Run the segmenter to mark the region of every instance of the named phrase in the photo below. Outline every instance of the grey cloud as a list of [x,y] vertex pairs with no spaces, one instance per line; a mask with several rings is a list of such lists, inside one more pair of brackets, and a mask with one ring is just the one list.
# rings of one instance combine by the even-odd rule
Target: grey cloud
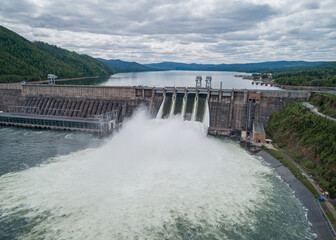
[[[154,1],[114,2],[104,1],[100,1],[99,4],[94,4],[90,1],[64,1],[50,2],[42,8],[33,4],[29,4],[25,1],[21,0],[23,4],[28,7],[15,9],[8,1],[4,8],[0,7],[3,15],[12,18],[16,15],[17,21],[25,22],[33,27],[54,29],[61,30],[79,31],[99,33],[125,35],[138,33],[143,34],[185,34],[192,33],[209,34],[231,32],[249,28],[275,14],[275,12],[269,5],[256,5],[252,3],[247,3],[242,6],[233,3],[229,4],[225,4],[221,1],[215,4],[213,9],[207,11],[205,16],[199,16],[193,13],[192,9],[187,8],[189,2],[172,1],[168,4],[161,5]],[[32,10],[27,12],[27,8]]]
[[27,0],[2,0],[0,7],[0,21],[6,26],[31,40],[40,40],[82,53],[86,53],[95,57],[114,58],[143,62],[163,61],[167,60],[172,61],[211,63],[247,62],[284,59],[311,60],[324,58],[324,60],[335,60],[335,50],[334,43],[335,39],[336,21],[334,0],[326,0],[319,2],[312,0],[290,0],[272,1],[260,0],[258,4],[253,0],[216,0],[212,1],[200,0],[134,0],[116,1],[101,0],[91,1],[87,0],[57,1],[48,0],[39,2]]
[[310,1],[308,0],[302,3],[302,7],[305,9],[319,9],[320,7],[320,2],[314,0]]

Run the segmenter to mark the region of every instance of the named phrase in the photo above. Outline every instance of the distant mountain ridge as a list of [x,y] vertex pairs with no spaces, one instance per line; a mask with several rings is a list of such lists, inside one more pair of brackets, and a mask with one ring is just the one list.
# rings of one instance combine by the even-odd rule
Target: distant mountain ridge
[[250,63],[240,64],[202,64],[190,63],[190,64],[175,62],[166,62],[158,63],[144,64],[145,66],[158,69],[165,70],[184,70],[207,71],[226,71],[249,72],[275,72],[298,71],[316,69],[336,68],[336,62],[327,62],[323,61],[319,62],[293,61],[275,61],[271,62]]
[[151,71],[156,71],[158,70],[147,66],[142,65],[136,62],[131,62],[123,61],[119,59],[112,59],[108,60],[100,58],[95,58],[98,60],[112,67],[118,72],[132,72]]
[[101,76],[110,75],[116,72],[116,70],[109,66],[87,55],[82,55],[42,42],[31,42],[7,28],[0,26],[0,82],[8,82],[33,81],[46,79],[48,73],[52,73],[58,76],[58,78],[66,78],[90,76]]

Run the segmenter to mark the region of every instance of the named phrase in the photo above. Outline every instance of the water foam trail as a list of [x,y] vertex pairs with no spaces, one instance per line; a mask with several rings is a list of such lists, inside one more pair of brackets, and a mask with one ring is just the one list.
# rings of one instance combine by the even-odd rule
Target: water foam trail
[[199,97],[195,96],[194,104],[193,107],[191,121],[196,121],[196,117],[198,105],[198,98]]
[[210,119],[209,108],[208,99],[207,99],[205,104],[205,108],[204,113],[203,121],[202,121],[205,126],[209,127],[210,125]]
[[31,230],[22,235],[23,239],[180,239],[182,233],[190,237],[220,239],[227,238],[226,230],[241,235],[235,229],[246,226],[253,232],[254,224],[259,221],[254,213],[259,211],[268,200],[266,192],[272,192],[273,185],[265,178],[265,174],[272,174],[271,169],[263,165],[233,143],[224,144],[220,141],[206,136],[206,127],[198,122],[187,122],[177,118],[166,120],[156,119],[151,121],[141,111],[133,120],[126,122],[119,133],[107,141],[105,145],[97,149],[89,149],[53,159],[47,164],[20,172],[7,174],[0,178],[0,187],[1,217],[6,220],[20,216],[34,223]]
[[184,96],[183,98],[182,109],[181,114],[182,118],[184,118],[186,111],[187,97],[188,96]]
[[175,109],[176,99],[177,97],[173,95],[172,98],[172,102],[170,110],[169,117],[172,117],[174,114]]
[[156,117],[157,119],[161,119],[163,114],[163,109],[166,98],[165,94],[161,105],[158,112]]

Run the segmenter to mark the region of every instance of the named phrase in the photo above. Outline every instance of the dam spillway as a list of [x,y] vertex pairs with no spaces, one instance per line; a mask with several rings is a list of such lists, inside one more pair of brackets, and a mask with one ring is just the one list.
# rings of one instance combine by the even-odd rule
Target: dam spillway
[[184,120],[186,120],[190,121],[192,119],[192,115],[195,103],[196,94],[194,93],[188,93],[186,97],[185,107]]
[[179,93],[176,91],[172,92],[166,92],[164,95],[164,99],[161,106],[156,118],[167,118],[178,115],[183,119],[187,121],[194,121],[203,122],[206,118],[210,117],[204,115],[209,112],[205,111],[207,104],[207,94],[201,94],[198,92],[193,92],[189,93],[186,91],[183,93]]
[[174,115],[181,114],[182,114],[183,105],[184,101],[184,93],[177,93],[176,95],[175,104],[174,111]]
[[[157,116],[162,105],[162,117],[167,118],[173,115],[181,114],[185,120],[192,120],[201,121],[205,111],[209,111],[209,133],[214,135],[239,136],[243,130],[247,132],[252,130],[253,122],[259,122],[266,125],[271,114],[294,101],[307,101],[311,93],[306,91],[247,90],[212,89],[200,88],[179,88],[167,87],[163,88],[141,87],[116,87],[94,86],[46,85],[14,84],[16,85],[0,84],[0,115],[15,114],[22,118],[26,116],[30,118],[57,118],[66,121],[91,121],[98,126],[105,125],[104,130],[100,126],[94,130],[81,127],[67,130],[99,131],[110,132],[116,127],[120,126],[126,118],[132,116],[135,109],[141,106],[147,109],[148,114],[153,118]],[[20,126],[28,126],[19,123],[14,123],[7,119],[2,118],[0,124]],[[62,127],[50,125],[43,125],[43,128],[62,129]],[[36,123],[30,127],[40,127]]]
[[196,121],[203,122],[205,114],[205,109],[207,106],[207,95],[203,94],[199,94],[198,103],[198,105],[196,115]]

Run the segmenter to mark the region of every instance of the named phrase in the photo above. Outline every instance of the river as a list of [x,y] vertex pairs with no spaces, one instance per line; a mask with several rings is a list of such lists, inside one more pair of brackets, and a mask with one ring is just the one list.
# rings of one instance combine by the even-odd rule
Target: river
[[218,138],[207,136],[206,126],[198,122],[184,121],[178,117],[167,119],[149,119],[145,110],[140,109],[125,123],[120,131],[105,139],[99,139],[89,134],[64,132],[47,130],[43,131],[17,128],[0,127],[0,239],[248,239],[313,239],[315,234],[311,233],[305,210],[290,188],[261,158],[251,155],[239,146],[239,142],[226,138]]

